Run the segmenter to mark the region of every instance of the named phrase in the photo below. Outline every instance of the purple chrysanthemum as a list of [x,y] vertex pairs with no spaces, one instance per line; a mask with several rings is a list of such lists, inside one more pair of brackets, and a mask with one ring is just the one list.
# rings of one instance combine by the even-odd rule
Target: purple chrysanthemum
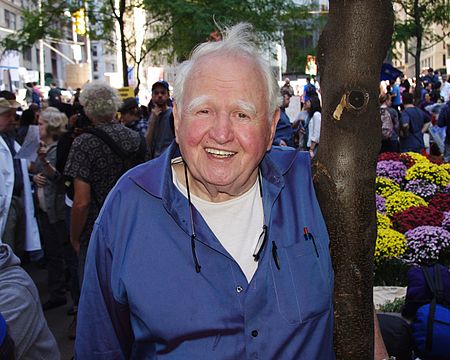
[[434,195],[439,189],[439,187],[435,184],[425,180],[421,179],[413,179],[415,180],[411,180],[406,184],[405,189],[405,191],[408,191],[420,196],[425,199],[428,199]]
[[377,176],[389,178],[399,184],[403,181],[406,173],[407,167],[400,161],[386,160],[377,162],[377,168],[376,172]]
[[406,232],[405,236],[407,240],[407,252],[404,257],[406,262],[419,265],[424,264],[429,264],[438,261],[441,253],[445,250],[449,250],[450,246],[450,232],[441,227],[433,226],[420,226]]
[[442,222],[442,227],[448,230],[450,230],[450,211],[448,211],[443,213],[444,216]]
[[377,194],[376,195],[376,207],[377,211],[383,214],[385,214],[386,210],[386,206],[385,205],[386,201],[385,198]]

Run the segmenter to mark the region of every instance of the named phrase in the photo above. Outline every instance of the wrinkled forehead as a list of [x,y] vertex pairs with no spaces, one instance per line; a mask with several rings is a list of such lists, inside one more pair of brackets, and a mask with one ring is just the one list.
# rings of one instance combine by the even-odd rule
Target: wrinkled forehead
[[187,75],[183,97],[183,107],[187,107],[192,100],[201,96],[203,100],[208,97],[220,94],[230,90],[234,91],[236,98],[243,101],[258,103],[262,101],[267,102],[267,87],[261,70],[258,64],[252,59],[246,56],[233,55],[229,54],[210,54],[198,59],[192,64],[192,68]]

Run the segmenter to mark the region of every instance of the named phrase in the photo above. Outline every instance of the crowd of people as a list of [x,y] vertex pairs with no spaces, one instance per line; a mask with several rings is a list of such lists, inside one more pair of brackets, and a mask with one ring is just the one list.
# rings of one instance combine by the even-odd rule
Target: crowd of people
[[[380,113],[382,124],[382,145],[381,152],[412,152],[423,153],[427,152],[433,155],[442,155],[444,162],[450,162],[450,115],[449,107],[450,97],[450,76],[440,77],[438,72],[430,68],[425,75],[419,80],[421,84],[419,102],[415,93],[417,82],[412,83],[402,75],[397,79],[390,81],[389,85],[383,84],[379,98],[380,104]],[[429,132],[431,126],[443,128],[447,127],[446,136],[438,132]],[[424,141],[424,134],[430,134],[431,138],[426,135]],[[442,146],[437,145],[442,142]]]
[[[108,194],[120,176],[133,166],[159,156],[174,139],[173,117],[168,82],[158,81],[152,86],[152,98],[147,112],[147,107],[140,107],[135,97],[121,100],[116,90],[105,83],[95,81],[86,85],[71,104],[63,102],[58,88],[53,84],[46,100],[40,97],[27,97],[28,109],[22,110],[13,93],[6,91],[0,92],[0,301],[0,313],[5,320],[9,331],[8,337],[14,345],[16,358],[32,358],[59,359],[59,353],[53,337],[47,327],[43,312],[68,304],[67,291],[70,291],[71,303],[67,313],[75,318],[67,336],[75,338],[76,320],[87,249],[94,222]],[[41,304],[34,283],[20,267],[29,262],[35,262],[47,269],[47,301]],[[26,156],[20,154],[21,147],[34,150]],[[29,327],[38,326],[25,333],[24,321],[30,321]],[[27,292],[31,295],[26,302],[23,298]]]

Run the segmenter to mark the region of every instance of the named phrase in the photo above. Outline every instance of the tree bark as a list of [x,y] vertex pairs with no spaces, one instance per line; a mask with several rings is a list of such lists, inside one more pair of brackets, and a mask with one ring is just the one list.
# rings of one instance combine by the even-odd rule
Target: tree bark
[[124,19],[126,7],[125,0],[119,0],[119,18],[117,19],[119,26],[120,37],[121,43],[121,56],[122,66],[123,86],[126,87],[129,85],[128,78],[128,69],[126,51],[127,49],[125,41],[126,41],[125,36],[125,24]]
[[[373,256],[376,237],[375,178],[376,174],[376,160],[381,144],[381,125],[378,100],[381,65],[391,42],[393,27],[393,14],[391,0],[330,0],[328,22],[319,40],[318,51],[319,68],[321,76],[321,90],[323,102],[322,127],[318,156],[314,164],[314,180],[319,200],[327,225],[331,242],[331,250],[335,275],[335,347],[337,359],[373,359],[373,300],[372,296]],[[339,116],[339,103],[346,105]]]

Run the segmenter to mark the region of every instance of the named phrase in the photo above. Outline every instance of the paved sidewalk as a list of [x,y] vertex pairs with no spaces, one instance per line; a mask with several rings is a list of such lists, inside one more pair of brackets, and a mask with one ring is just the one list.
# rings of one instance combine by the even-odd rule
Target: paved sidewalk
[[[44,313],[50,329],[53,333],[59,346],[61,354],[61,360],[70,360],[73,356],[73,351],[74,341],[68,339],[68,335],[69,327],[74,317],[67,315],[67,311],[72,305],[69,291],[67,294],[68,303],[64,306],[49,310]],[[32,278],[38,288],[42,304],[46,301],[48,296],[47,289],[47,270],[39,268],[36,264],[27,264],[24,268]]]

